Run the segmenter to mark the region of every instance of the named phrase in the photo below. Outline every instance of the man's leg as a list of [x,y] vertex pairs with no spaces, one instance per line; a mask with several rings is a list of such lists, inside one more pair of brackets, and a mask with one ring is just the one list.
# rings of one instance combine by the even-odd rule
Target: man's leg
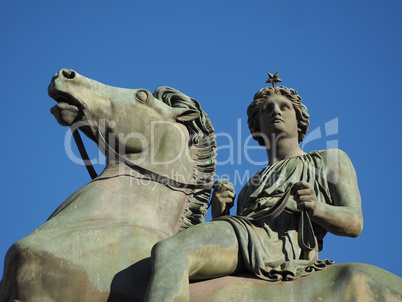
[[237,237],[231,225],[225,221],[211,221],[213,222],[204,223],[190,228],[156,244],[152,251],[153,271],[150,283],[147,290],[146,301],[189,301],[189,279],[193,280],[206,279],[221,276],[229,275],[235,272],[242,270],[244,265],[239,252]]

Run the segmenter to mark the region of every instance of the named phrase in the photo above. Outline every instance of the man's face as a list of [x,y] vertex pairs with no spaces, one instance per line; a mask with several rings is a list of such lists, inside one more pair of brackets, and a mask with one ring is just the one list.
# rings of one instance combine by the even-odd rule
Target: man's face
[[298,122],[296,117],[296,113],[294,109],[291,101],[284,96],[280,95],[270,95],[260,107],[259,120],[260,126],[260,130],[262,135],[269,139],[278,138],[276,139],[287,137],[285,138],[289,138],[298,137]]

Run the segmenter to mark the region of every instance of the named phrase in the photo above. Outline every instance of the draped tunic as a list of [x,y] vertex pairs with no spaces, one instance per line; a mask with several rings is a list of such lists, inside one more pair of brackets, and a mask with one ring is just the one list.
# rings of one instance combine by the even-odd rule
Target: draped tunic
[[282,160],[261,170],[250,179],[239,194],[237,216],[222,216],[216,219],[229,222],[235,230],[241,252],[247,269],[260,278],[271,281],[292,280],[310,274],[315,271],[323,269],[333,262],[326,260],[322,261],[318,260],[318,253],[322,248],[322,241],[327,231],[317,224],[312,223],[314,246],[312,250],[307,250],[299,245],[299,232],[300,212],[296,208],[296,203],[292,197],[286,202],[286,207],[279,216],[269,221],[262,219],[257,220],[253,219],[273,207],[291,188],[293,184],[302,181],[308,182],[314,189],[318,202],[332,203],[326,175],[325,167],[326,149]]

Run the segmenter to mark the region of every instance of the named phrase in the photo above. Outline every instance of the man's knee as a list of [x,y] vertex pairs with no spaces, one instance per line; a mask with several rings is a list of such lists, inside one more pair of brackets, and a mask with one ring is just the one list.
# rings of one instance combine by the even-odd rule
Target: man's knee
[[170,259],[170,261],[173,257],[176,258],[176,255],[180,252],[178,248],[173,240],[166,239],[156,243],[153,247],[151,251],[151,256],[153,260],[153,262],[158,261],[162,261],[165,259]]

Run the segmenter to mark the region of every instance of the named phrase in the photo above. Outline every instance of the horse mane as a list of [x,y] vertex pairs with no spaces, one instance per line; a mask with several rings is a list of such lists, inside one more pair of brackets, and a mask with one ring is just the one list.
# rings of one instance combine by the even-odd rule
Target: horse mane
[[184,123],[189,131],[190,137],[190,153],[195,164],[193,173],[194,173],[195,184],[203,184],[201,185],[211,184],[211,189],[195,189],[189,197],[185,205],[180,222],[180,230],[182,230],[199,223],[204,222],[207,213],[209,200],[213,183],[213,179],[215,175],[216,163],[216,136],[211,122],[206,113],[201,109],[200,105],[195,99],[191,98],[177,90],[170,87],[163,86],[156,89],[153,95],[155,98],[174,108],[185,108],[194,109],[200,112],[200,116],[193,121]]

